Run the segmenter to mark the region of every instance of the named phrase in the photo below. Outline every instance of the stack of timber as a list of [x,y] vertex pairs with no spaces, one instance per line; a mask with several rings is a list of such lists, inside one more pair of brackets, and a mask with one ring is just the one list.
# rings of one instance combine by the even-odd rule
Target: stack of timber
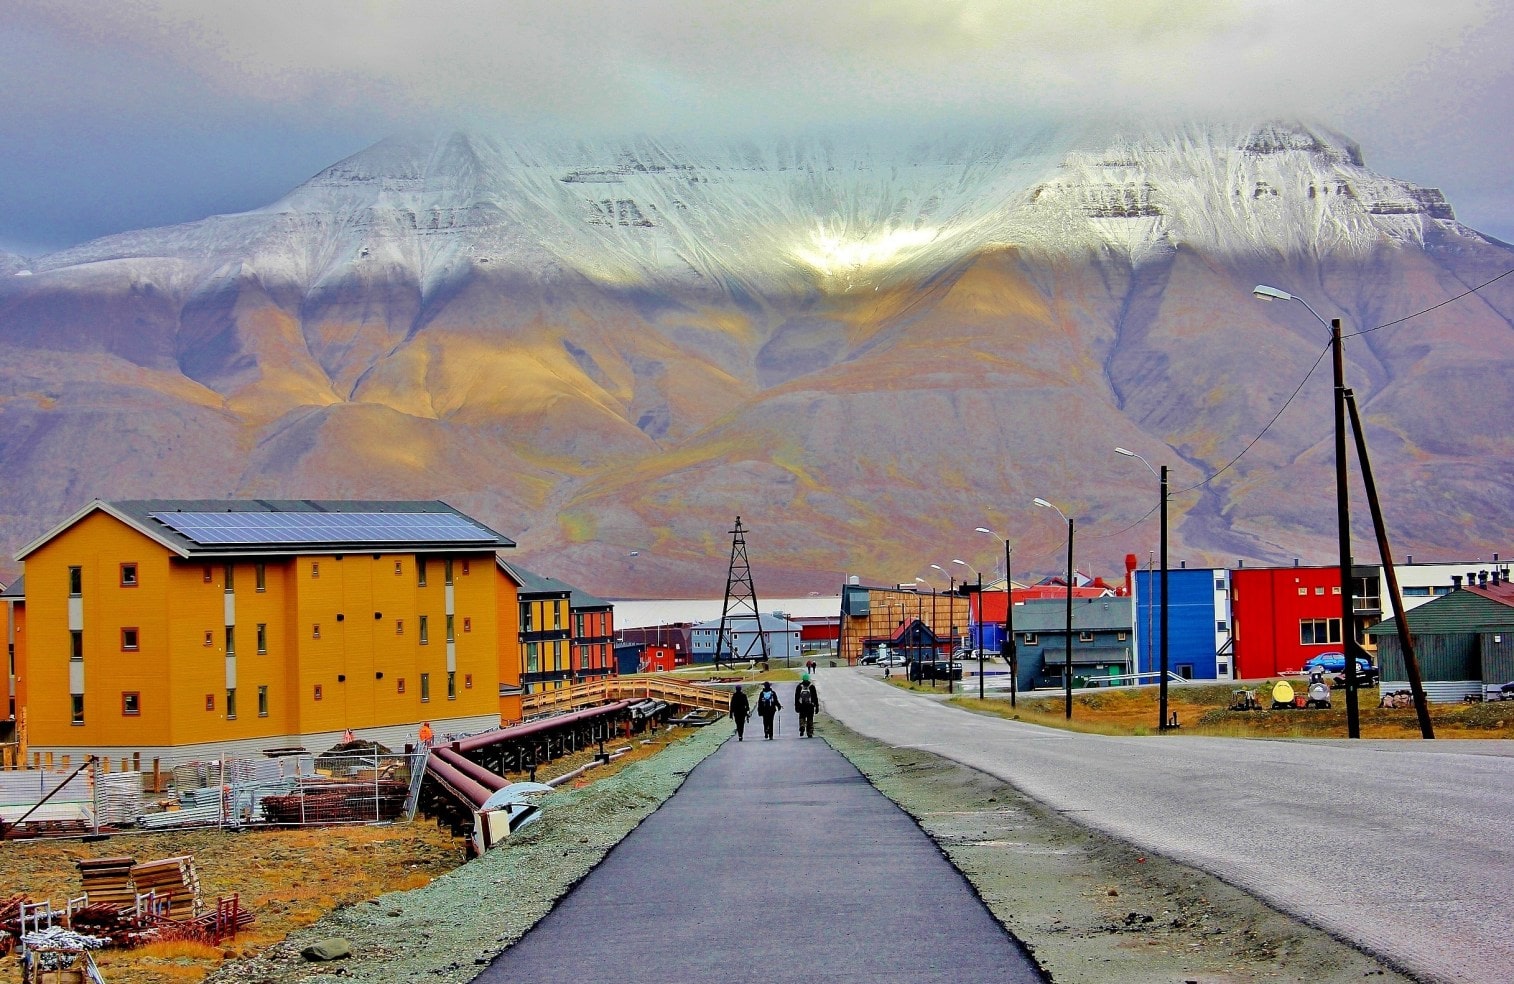
[[133,857],[111,857],[96,859],[81,859],[76,862],[82,880],[84,893],[89,907],[110,906],[117,910],[134,908],[136,892],[133,882],[133,869],[137,862]]
[[198,915],[202,908],[201,889],[192,856],[186,855],[139,864],[133,867],[131,873],[138,894],[154,893],[159,898],[168,898],[170,902],[169,917],[174,920],[186,920]]

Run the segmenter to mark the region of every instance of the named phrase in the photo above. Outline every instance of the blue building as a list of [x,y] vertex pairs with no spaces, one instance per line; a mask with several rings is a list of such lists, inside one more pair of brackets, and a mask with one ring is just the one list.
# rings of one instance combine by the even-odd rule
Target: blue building
[[[1168,670],[1188,680],[1233,680],[1233,642],[1230,600],[1230,573],[1226,569],[1181,568],[1168,570]],[[1160,666],[1161,571],[1137,569],[1133,573],[1134,621],[1132,627],[1138,672],[1157,672]]]

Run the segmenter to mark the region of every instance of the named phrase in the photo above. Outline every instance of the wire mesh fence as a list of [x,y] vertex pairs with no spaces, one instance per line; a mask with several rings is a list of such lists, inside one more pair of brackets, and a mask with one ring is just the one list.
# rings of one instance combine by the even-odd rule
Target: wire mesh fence
[[304,826],[384,822],[413,817],[428,750],[393,752],[373,747],[337,749],[318,755],[302,750],[256,758],[224,756],[184,761],[150,771],[122,770],[108,773],[98,759],[69,770],[0,771],[0,821],[6,837],[215,827]]

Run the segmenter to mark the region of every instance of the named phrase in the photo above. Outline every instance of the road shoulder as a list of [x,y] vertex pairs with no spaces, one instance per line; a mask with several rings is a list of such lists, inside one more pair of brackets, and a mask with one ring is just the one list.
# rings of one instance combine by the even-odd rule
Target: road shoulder
[[1298,981],[1313,984],[1338,984],[1365,979],[1406,982],[1411,980],[1377,959],[1270,906],[1208,874],[1096,833],[1035,801],[999,779],[928,752],[894,748],[858,735],[827,716],[817,733],[850,760],[875,786],[914,818],[969,881],[990,910],[1023,944],[1046,973],[1060,984],[1207,982]]

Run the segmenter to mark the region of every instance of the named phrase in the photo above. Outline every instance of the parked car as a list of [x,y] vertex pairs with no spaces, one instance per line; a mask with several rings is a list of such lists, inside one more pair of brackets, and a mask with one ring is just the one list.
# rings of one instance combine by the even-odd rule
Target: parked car
[[896,652],[892,652],[876,660],[876,665],[892,667],[905,665],[908,661],[904,656]]
[[911,680],[915,681],[926,680],[961,680],[963,676],[962,663],[956,661],[936,660],[924,660],[910,663],[909,675]]
[[[1326,652],[1313,657],[1305,663],[1302,672],[1307,675],[1316,669],[1341,677],[1342,681],[1345,669],[1345,655],[1341,652]],[[1356,675],[1359,683],[1368,686],[1375,685],[1381,672],[1366,659],[1358,657],[1356,661],[1357,666]]]

